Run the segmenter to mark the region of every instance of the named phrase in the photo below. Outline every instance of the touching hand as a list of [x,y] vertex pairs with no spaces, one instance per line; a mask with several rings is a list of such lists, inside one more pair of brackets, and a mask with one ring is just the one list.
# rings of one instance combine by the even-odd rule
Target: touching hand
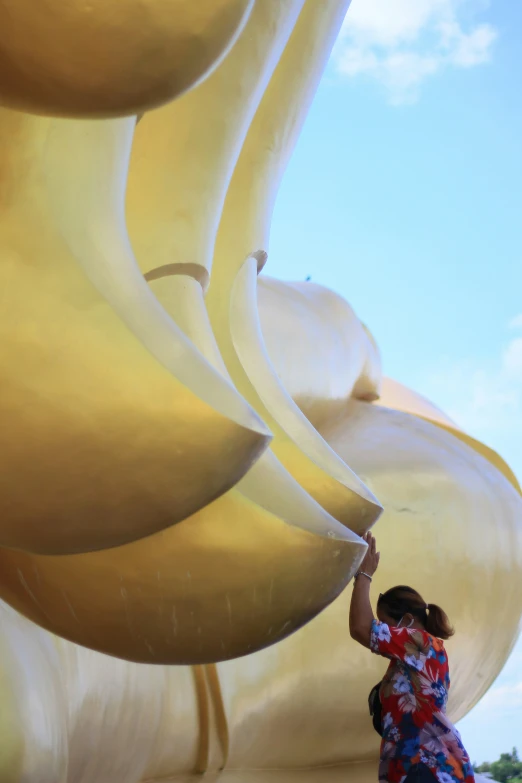
[[363,537],[368,545],[368,549],[360,567],[360,571],[367,573],[369,576],[373,576],[378,567],[380,558],[380,553],[376,551],[376,540],[371,533],[368,533]]

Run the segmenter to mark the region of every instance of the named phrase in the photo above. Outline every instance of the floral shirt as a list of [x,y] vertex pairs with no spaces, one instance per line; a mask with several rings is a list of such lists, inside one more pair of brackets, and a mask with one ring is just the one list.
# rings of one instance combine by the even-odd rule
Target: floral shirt
[[428,766],[440,783],[474,783],[473,769],[458,732],[446,715],[446,706],[450,684],[448,658],[442,641],[421,630],[392,627],[374,620],[371,633],[371,651],[391,660],[380,690],[384,731],[381,747],[381,760],[379,770],[379,780],[391,783],[402,783],[412,765],[421,763]]

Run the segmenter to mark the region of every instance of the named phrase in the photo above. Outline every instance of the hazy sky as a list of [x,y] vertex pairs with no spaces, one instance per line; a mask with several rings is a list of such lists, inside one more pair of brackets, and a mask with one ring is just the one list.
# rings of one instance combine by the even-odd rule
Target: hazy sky
[[[382,350],[385,372],[427,396],[476,436],[498,450],[522,479],[522,1],[512,0],[353,0],[344,28],[284,182],[276,211],[267,273],[285,279],[304,279],[307,275],[344,295],[372,330]],[[521,641],[493,689],[460,727],[473,761],[492,760],[516,744],[522,752],[522,645]]]

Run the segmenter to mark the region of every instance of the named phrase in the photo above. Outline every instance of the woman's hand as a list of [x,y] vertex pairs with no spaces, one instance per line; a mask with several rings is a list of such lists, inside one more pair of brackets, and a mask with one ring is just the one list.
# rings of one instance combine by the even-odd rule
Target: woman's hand
[[367,573],[369,576],[373,576],[378,567],[380,558],[380,553],[376,551],[376,540],[371,533],[368,533],[363,537],[368,545],[368,549],[360,567],[360,571]]

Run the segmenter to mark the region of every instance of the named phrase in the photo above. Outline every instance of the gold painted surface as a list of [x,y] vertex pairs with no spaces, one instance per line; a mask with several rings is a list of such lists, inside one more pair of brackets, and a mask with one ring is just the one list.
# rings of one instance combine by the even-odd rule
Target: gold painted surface
[[205,669],[203,666],[192,666],[197,703],[197,707],[199,727],[199,743],[194,772],[198,774],[204,774],[208,768],[209,758],[210,731],[209,710]]
[[488,460],[507,478],[517,491],[522,492],[520,485],[517,478],[511,469],[498,453],[466,433],[454,422],[428,400],[394,380],[388,378],[384,378],[381,392],[378,404],[385,407],[403,411],[417,416],[433,423],[449,432],[475,450]]
[[[27,548],[46,551],[35,533],[50,535],[55,550],[70,551],[84,529],[75,524],[80,513],[104,527],[89,526],[89,546],[101,529],[107,547],[108,525],[120,522],[128,536],[130,512],[144,525],[151,497],[158,503],[157,466],[151,460],[142,465],[134,447],[155,435],[154,453],[161,435],[177,458],[164,467],[171,499],[181,497],[192,487],[203,510],[165,533],[96,554],[40,558],[3,549],[0,594],[12,605],[44,627],[84,645],[132,660],[171,663],[209,661],[242,654],[281,639],[332,601],[352,575],[365,549],[360,539],[342,527],[317,505],[270,454],[216,505],[209,503],[209,484],[223,471],[236,467],[236,483],[267,443],[267,431],[230,384],[198,350],[201,336],[209,336],[204,319],[199,322],[189,306],[185,316],[194,329],[190,342],[167,314],[137,270],[125,233],[121,207],[134,122],[126,120],[95,124],[31,118],[6,112],[6,122],[18,116],[27,135],[23,161],[33,142],[43,184],[34,188],[35,167],[29,169],[30,189],[17,177],[5,246],[18,248],[15,258],[38,259],[34,245],[23,256],[17,243],[37,241],[21,229],[27,222],[42,229],[37,242],[45,236],[58,272],[49,263],[38,271],[40,285],[33,299],[27,297],[28,286],[20,284],[17,317],[29,306],[48,357],[50,338],[57,339],[62,362],[49,365],[58,383],[39,398],[55,399],[64,386],[71,389],[70,406],[89,403],[94,395],[82,379],[90,357],[93,366],[90,384],[99,376],[98,399],[111,402],[109,380],[116,386],[119,401],[110,408],[113,429],[126,394],[135,394],[140,383],[159,415],[156,436],[148,421],[146,431],[128,442],[118,440],[115,451],[120,460],[134,459],[138,473],[133,483],[126,461],[122,472],[105,466],[97,454],[95,464],[100,473],[133,493],[127,509],[119,496],[109,508],[111,515],[99,520],[108,503],[98,487],[96,515],[91,507],[78,509],[79,490],[66,475],[71,508],[51,483],[64,477],[51,465],[44,506],[35,493],[24,495],[25,508],[47,511],[56,507],[67,517],[67,528],[53,516],[48,526],[21,526],[14,531],[28,539]],[[169,369],[190,380],[200,395],[251,426],[252,439],[242,455],[232,439],[216,442],[220,432],[215,422],[196,410],[192,421],[178,386],[171,391]],[[82,336],[83,353],[64,352],[63,340],[70,344],[76,318],[90,316],[89,304],[97,319],[98,354]],[[48,380],[48,375],[28,372],[28,364],[20,366],[20,332],[12,332],[6,312],[6,338],[18,340],[6,373],[10,379],[20,367],[19,387]],[[178,430],[168,433],[164,401],[153,384],[155,371],[170,384],[165,393],[180,421]],[[72,290],[78,305],[65,311],[63,324],[58,321],[60,296],[66,300]],[[88,461],[82,474],[67,452],[66,466],[91,487]],[[147,492],[140,508],[135,496],[143,480]],[[124,375],[126,352],[131,354],[132,379]],[[165,525],[175,521],[176,506],[170,506]],[[13,443],[24,427],[13,420]],[[11,503],[19,514],[24,508],[17,496]],[[6,470],[13,469],[7,448],[4,452]],[[215,452],[226,443],[227,460]],[[56,425],[51,452],[58,453]],[[257,608],[257,590],[266,597]],[[87,454],[84,434],[80,456]],[[20,482],[13,481],[12,490],[20,492]],[[30,441],[24,442],[24,455],[29,454]],[[20,405],[20,415],[34,409]],[[86,210],[78,211],[76,195]],[[71,383],[83,382],[78,393]],[[35,432],[26,425],[28,438]]]
[[216,732],[219,743],[222,759],[219,769],[224,769],[228,764],[230,748],[230,741],[227,717],[224,704],[219,675],[216,664],[211,664],[206,666],[206,673],[210,696],[212,700],[215,714]]
[[[303,488],[334,517],[360,535],[367,531],[380,516],[382,508],[377,499],[329,446],[293,401],[275,371],[265,346],[257,311],[257,279],[256,258],[249,258],[239,272],[231,291],[229,328],[234,354],[229,351],[226,338],[223,354],[231,363],[233,375],[238,387],[268,423],[274,435],[272,450]],[[272,328],[278,331],[280,317],[272,321]],[[241,382],[244,375],[248,375],[248,383]],[[228,334],[224,328],[218,334]]]
[[[209,778],[224,783],[243,780],[289,783],[299,774],[311,781],[334,781],[343,774],[365,782],[376,769],[379,742],[367,716],[367,693],[383,672],[386,664],[350,640],[348,625],[350,589],[310,623],[279,644],[247,657],[217,665],[230,746],[227,769],[219,776],[223,755],[219,742],[216,702],[208,687],[203,715],[198,709],[192,670],[187,667],[142,666],[112,659],[57,639],[63,675],[57,682],[70,709],[68,724],[74,726],[74,739],[67,739],[70,783],[133,783],[168,779],[191,780],[201,757],[202,730]],[[384,501],[385,511],[377,529],[383,564],[373,584],[373,601],[384,588],[407,577],[431,601],[439,602],[447,609],[458,633],[448,645],[452,676],[450,715],[459,719],[487,689],[512,648],[522,607],[522,537],[520,496],[487,460],[443,429],[410,415],[353,401],[347,407],[346,421],[324,434]],[[26,623],[36,655],[42,654],[41,631]],[[39,757],[31,742],[35,728],[25,730],[29,742],[24,764]],[[40,666],[34,665],[25,675],[29,682],[39,682]],[[443,545],[448,536],[454,545],[450,548]],[[205,695],[201,676],[200,699]],[[163,605],[156,600],[157,615]]]
[[[226,337],[228,324],[219,325],[213,330],[207,316],[201,288],[205,288],[221,212],[236,160],[257,107],[303,5],[303,0],[269,1],[257,4],[244,32],[228,58],[204,84],[181,100],[144,118],[138,127],[132,154],[126,208],[130,234],[138,260],[155,294],[176,323],[220,372],[228,375],[220,350]],[[377,501],[319,437],[313,427],[301,415],[294,430],[304,444],[294,445],[292,439],[269,414],[249,385],[245,389],[236,373],[231,377],[239,390],[258,410],[271,429],[277,427],[275,452],[291,476],[329,513],[356,532],[364,532],[379,516],[381,509]],[[313,39],[314,22],[321,21],[321,44],[314,53],[309,49],[310,68],[320,73],[344,5],[336,0],[325,15],[309,13],[314,4],[307,5],[306,37]],[[288,396],[282,391],[286,420],[299,415]],[[239,297],[243,302],[250,318],[255,316],[256,305],[240,292]],[[260,465],[246,482],[257,484],[262,480]],[[290,44],[294,52],[304,42],[302,34]],[[219,289],[217,298],[228,301],[232,292]],[[188,277],[194,277],[202,286],[192,286]],[[249,345],[247,351],[250,355],[257,346]]]
[[[357,533],[362,529],[367,529],[380,511],[380,507],[360,482],[355,491],[345,497],[341,512],[333,518],[329,513],[333,504],[318,504],[309,491],[309,487],[303,487],[269,449],[237,485],[231,496],[237,491],[240,498],[245,498],[290,523],[318,535],[332,535],[338,522]],[[150,282],[151,288],[167,312],[192,342],[216,369],[227,376],[227,371],[211,329],[200,286],[196,280],[185,275],[172,275],[167,277],[153,277]]]
[[354,573],[366,550],[363,541],[343,527],[332,525],[331,536],[316,535],[284,522],[235,491],[226,495],[193,516],[163,532],[125,546],[93,553],[67,556],[40,556],[0,549],[0,597],[35,623],[71,641],[127,660],[165,664],[206,663],[243,655],[285,638],[332,602]]
[[283,386],[310,422],[317,426],[344,414],[346,400],[352,398],[369,401],[382,397],[381,384],[387,382],[382,377],[380,352],[372,336],[364,326],[346,300],[333,291],[312,282],[290,282],[278,280],[263,274],[258,277],[257,291],[260,326],[270,360]]
[[[7,544],[3,530],[32,552],[0,548],[0,598],[0,640],[0,779],[15,783],[138,783],[171,779],[193,781],[207,769],[207,780],[237,783],[328,783],[375,780],[378,742],[367,715],[367,695],[386,665],[350,640],[348,626],[349,591],[339,595],[364,555],[364,544],[349,528],[364,530],[385,509],[377,530],[383,556],[373,593],[406,579],[448,610],[458,634],[449,646],[453,683],[450,708],[453,719],[466,713],[494,680],[514,644],[522,611],[522,502],[515,478],[499,457],[460,431],[430,404],[404,389],[390,402],[385,381],[379,405],[367,404],[380,393],[381,375],[379,353],[371,334],[339,297],[316,286],[256,279],[266,258],[271,211],[279,183],[348,3],[344,0],[260,0],[228,57],[205,82],[171,106],[143,117],[136,130],[127,204],[132,250],[124,218],[124,197],[136,119],[90,123],[38,119],[6,111],[0,113],[0,248],[6,304],[0,320],[3,354],[0,412],[6,424],[0,470],[5,509],[0,507],[0,543]],[[201,0],[190,12],[234,10],[229,36],[239,30],[252,3]],[[227,46],[217,24],[214,48],[202,37],[205,69]],[[119,100],[144,85],[127,79]],[[21,46],[20,35],[9,43],[0,28],[0,46]],[[187,87],[196,72],[182,69]],[[102,551],[67,554],[81,547]]]
[[436,424],[451,427],[455,429],[460,429],[457,424],[429,400],[402,384],[388,377],[383,377],[378,401],[375,403],[384,407],[409,413],[431,421]]
[[219,349],[232,379],[239,390],[261,415],[274,434],[273,451],[295,480],[334,517],[360,534],[373,524],[380,514],[380,505],[349,468],[328,446],[294,403],[280,382],[268,358],[257,318],[256,285],[257,271],[262,253],[249,253],[265,246],[259,232],[270,215],[279,182],[346,10],[347,2],[331,0],[320,6],[312,1],[304,4],[289,41],[262,99],[247,136],[230,184],[218,233],[210,286],[206,301]]
[[0,415],[3,423],[0,456],[0,544],[53,555],[120,545],[172,525],[206,505],[235,484],[265,449],[270,439],[268,430],[235,390],[208,363],[166,315],[136,268],[120,214],[133,121],[95,123],[40,119],[2,109],[0,113],[0,276],[5,295],[0,316]]
[[[505,478],[476,452],[440,428],[403,413],[381,409],[359,402],[349,403],[345,422],[320,431],[383,501],[385,511],[376,528],[382,555],[380,568],[372,586],[372,599],[390,585],[406,582],[415,585],[429,601],[443,605],[457,629],[456,637],[448,645],[452,675],[450,713],[453,719],[461,718],[488,689],[510,652],[517,635],[522,608],[522,499]],[[248,659],[220,664],[219,668],[231,735],[230,767],[237,768],[289,769],[377,758],[378,742],[367,715],[367,695],[384,670],[386,663],[349,639],[348,618],[350,594],[349,589],[327,610],[291,638]]]
[[[325,525],[331,525],[330,514],[343,525],[359,534],[369,528],[381,511],[380,505],[359,480],[345,467],[345,476],[337,467],[336,455],[325,445],[326,456],[330,463],[332,473],[349,484],[350,490],[326,476],[326,488],[324,472],[319,472],[313,463],[297,450],[290,465],[280,462],[272,452],[266,452],[258,462],[238,484],[237,489],[257,504],[265,505],[268,497],[272,496],[272,506],[274,513],[283,515],[286,520],[317,533],[327,534]],[[199,284],[191,277],[176,275],[168,277],[160,277],[151,281],[151,288],[165,309],[194,344],[217,370],[227,376],[227,371],[213,335]],[[247,313],[251,304],[255,312],[256,305],[254,288],[254,299],[243,297]],[[244,335],[248,336],[252,318],[243,319]],[[328,495],[327,489],[331,489],[333,497]],[[308,424],[312,434],[316,431]],[[250,260],[255,265],[255,259]]]
[[0,670],[0,780],[4,783],[19,783],[23,769],[25,750],[25,734],[26,728],[21,722],[21,717],[17,705],[18,695],[14,687],[13,678],[13,669],[14,665],[13,656],[14,651],[6,649],[5,631],[0,643],[0,659],[2,663]]
[[[132,783],[163,779],[190,780],[201,759],[201,742],[208,743],[203,759],[213,780],[291,781],[298,774],[314,783],[327,777],[330,783],[342,774],[367,780],[376,766],[378,740],[367,718],[366,695],[385,665],[350,640],[348,626],[349,591],[305,627],[281,643],[253,655],[217,666],[224,707],[219,711],[208,693],[203,716],[198,710],[191,670],[184,667],[140,666],[107,658],[56,639],[68,672],[64,694],[75,729],[67,781],[78,783]],[[374,597],[389,584],[404,580],[404,573],[428,598],[446,607],[459,632],[449,647],[453,679],[451,717],[460,718],[487,689],[508,655],[515,638],[521,610],[521,497],[489,461],[441,427],[409,414],[354,401],[346,404],[344,421],[336,417],[320,432],[384,502],[385,511],[377,529],[384,562],[374,584]],[[32,562],[51,561],[45,581],[60,563],[100,556],[89,555],[63,558],[31,558]],[[252,551],[229,525],[230,513],[226,512],[227,529],[238,553]],[[166,606],[153,593],[147,614],[161,616]],[[228,734],[230,747],[227,769],[219,776],[224,754],[219,740]],[[213,527],[222,554],[231,552],[220,527]],[[140,564],[157,565],[139,541]],[[84,735],[96,731],[97,753],[90,752]],[[177,277],[172,286],[197,289],[198,284]],[[172,573],[179,572],[178,562],[166,551],[166,564]],[[194,528],[194,541],[209,540],[202,527]],[[24,765],[39,756],[32,746],[24,755]],[[1,562],[0,573],[12,572],[14,562]],[[104,572],[97,566],[88,569],[104,582]],[[120,577],[123,570],[111,551],[113,567]],[[101,586],[105,602],[112,592]],[[29,589],[38,590],[36,573]],[[75,583],[69,571],[64,583]],[[239,515],[242,520],[251,518],[251,512]],[[443,546],[449,536],[453,547]],[[216,572],[207,564],[205,574]],[[186,522],[172,530],[181,532]]]
[[216,235],[228,187],[248,130],[267,85],[295,24],[305,0],[264,0],[256,3],[245,29],[228,57],[204,83],[175,102],[145,116],[138,125],[132,152],[126,207],[130,235],[138,262],[144,272],[169,264],[197,264],[210,273]]
[[[284,770],[277,769],[271,770],[227,770],[222,773],[207,774],[205,780],[211,783],[344,783],[348,780],[352,783],[375,783],[376,775],[376,763],[373,761],[369,763],[356,763],[333,767],[328,766],[310,769]],[[162,780],[162,783],[187,783],[194,779],[189,776],[181,775]],[[486,783],[486,779],[477,776],[477,783]]]
[[0,102],[13,108],[50,115],[85,117],[110,117],[137,114],[171,100],[199,82],[225,55],[242,29],[254,4],[254,0],[88,0],[48,0],[44,3],[37,0],[0,0]]

